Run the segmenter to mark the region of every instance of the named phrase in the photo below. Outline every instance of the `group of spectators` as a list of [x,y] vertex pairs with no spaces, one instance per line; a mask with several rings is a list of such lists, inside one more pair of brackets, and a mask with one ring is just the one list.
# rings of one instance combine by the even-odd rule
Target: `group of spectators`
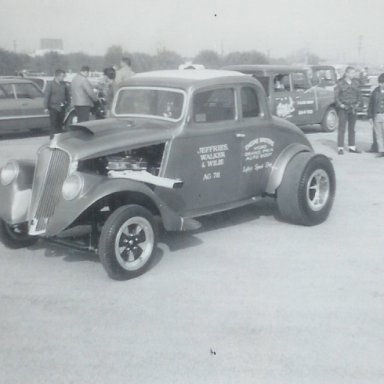
[[[71,95],[64,81],[65,71],[61,69],[56,70],[54,79],[45,90],[45,107],[50,116],[51,126],[51,137],[56,133],[62,132],[66,109],[72,104],[75,109],[78,122],[89,121],[91,108],[98,102],[98,98],[88,78],[90,70],[89,66],[83,66],[80,71],[74,78],[71,85]],[[359,81],[356,76],[356,70],[352,67],[347,67],[344,75],[338,82],[335,89],[336,104],[338,108],[339,124],[337,143],[338,147],[338,154],[344,155],[345,132],[348,125],[348,151],[352,153],[362,153],[356,148],[355,139],[355,128],[358,107],[361,103],[361,94]],[[373,144],[370,151],[377,152],[377,157],[384,157],[384,73],[378,77],[379,86],[371,93],[368,109],[368,117],[373,127]],[[109,112],[113,97],[119,85],[134,75],[131,66],[131,59],[125,56],[121,61],[119,69],[109,67],[104,69],[104,80],[100,87],[106,102],[107,115]]]
[[[348,150],[352,153],[362,153],[356,148],[355,141],[355,127],[357,116],[357,110],[361,102],[361,94],[359,81],[356,77],[356,70],[352,67],[347,67],[344,76],[338,82],[335,91],[336,104],[338,108],[339,122],[338,137],[337,141],[338,145],[338,154],[343,156],[344,152],[345,132],[348,124]],[[368,107],[367,116],[373,127],[373,143],[369,152],[377,152],[377,157],[384,157],[384,73],[378,77],[379,85],[373,91],[370,96]]]
[[[56,69],[53,81],[49,83],[45,90],[44,106],[47,113],[49,112],[51,129],[51,139],[54,134],[62,132],[67,108],[72,104],[74,107],[78,122],[89,121],[91,110],[98,101],[98,96],[88,78],[90,73],[90,66],[84,65],[78,74],[73,78],[70,91],[64,80],[66,73],[63,69]],[[131,60],[127,57],[123,57],[120,64],[120,68],[110,67],[104,69],[103,74],[103,82],[97,86],[102,93],[106,103],[107,115],[109,113],[113,97],[119,85],[134,75],[131,66]]]

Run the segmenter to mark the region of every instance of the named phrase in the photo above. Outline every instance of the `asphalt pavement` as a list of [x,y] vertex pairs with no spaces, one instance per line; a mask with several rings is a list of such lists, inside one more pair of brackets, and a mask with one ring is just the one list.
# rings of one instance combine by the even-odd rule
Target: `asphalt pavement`
[[[96,256],[56,246],[43,241],[32,247],[15,251],[0,245],[0,384],[109,383],[151,384],[155,383],[208,384],[238,383],[275,384],[348,384],[361,383],[378,384],[384,382],[384,286],[383,223],[384,197],[384,158],[375,158],[371,153],[336,155],[336,133],[324,133],[307,128],[306,133],[317,151],[332,157],[337,179],[337,191],[334,207],[328,220],[317,227],[294,226],[277,220],[275,204],[270,199],[251,206],[204,218],[199,232],[163,234],[155,260],[150,270],[140,278],[119,283],[108,278]],[[47,137],[4,138],[0,143],[0,166],[11,158],[33,158],[38,147],[47,141]],[[370,147],[371,129],[367,122],[359,121],[357,127],[357,145],[364,150]]]

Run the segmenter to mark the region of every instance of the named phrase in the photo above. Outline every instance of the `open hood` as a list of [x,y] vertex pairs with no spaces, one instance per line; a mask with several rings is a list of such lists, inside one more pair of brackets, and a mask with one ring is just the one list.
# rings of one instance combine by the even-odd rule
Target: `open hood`
[[85,159],[108,154],[142,146],[165,142],[172,138],[177,131],[178,125],[167,121],[155,121],[152,119],[120,119],[113,118],[109,119],[81,123],[71,126],[69,131],[55,136],[50,146],[62,149],[70,153],[74,159]]

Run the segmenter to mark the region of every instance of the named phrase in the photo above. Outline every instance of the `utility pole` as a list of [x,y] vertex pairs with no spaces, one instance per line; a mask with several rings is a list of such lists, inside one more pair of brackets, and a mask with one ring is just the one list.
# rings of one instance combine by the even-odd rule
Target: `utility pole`
[[362,61],[362,57],[363,43],[364,36],[363,35],[359,35],[358,38],[358,62],[361,63]]
[[17,41],[15,40],[13,40],[13,49],[16,54],[17,51]]

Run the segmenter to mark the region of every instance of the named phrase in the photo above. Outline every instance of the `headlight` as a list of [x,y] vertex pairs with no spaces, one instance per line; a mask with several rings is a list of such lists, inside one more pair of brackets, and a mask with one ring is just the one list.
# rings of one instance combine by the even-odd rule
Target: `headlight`
[[10,161],[2,168],[0,176],[1,184],[6,185],[8,185],[14,181],[17,177],[19,173],[19,167],[18,163],[14,161]]
[[62,189],[62,194],[65,200],[72,200],[76,198],[81,192],[83,188],[84,183],[83,179],[80,175],[76,174],[72,174],[65,180]]

